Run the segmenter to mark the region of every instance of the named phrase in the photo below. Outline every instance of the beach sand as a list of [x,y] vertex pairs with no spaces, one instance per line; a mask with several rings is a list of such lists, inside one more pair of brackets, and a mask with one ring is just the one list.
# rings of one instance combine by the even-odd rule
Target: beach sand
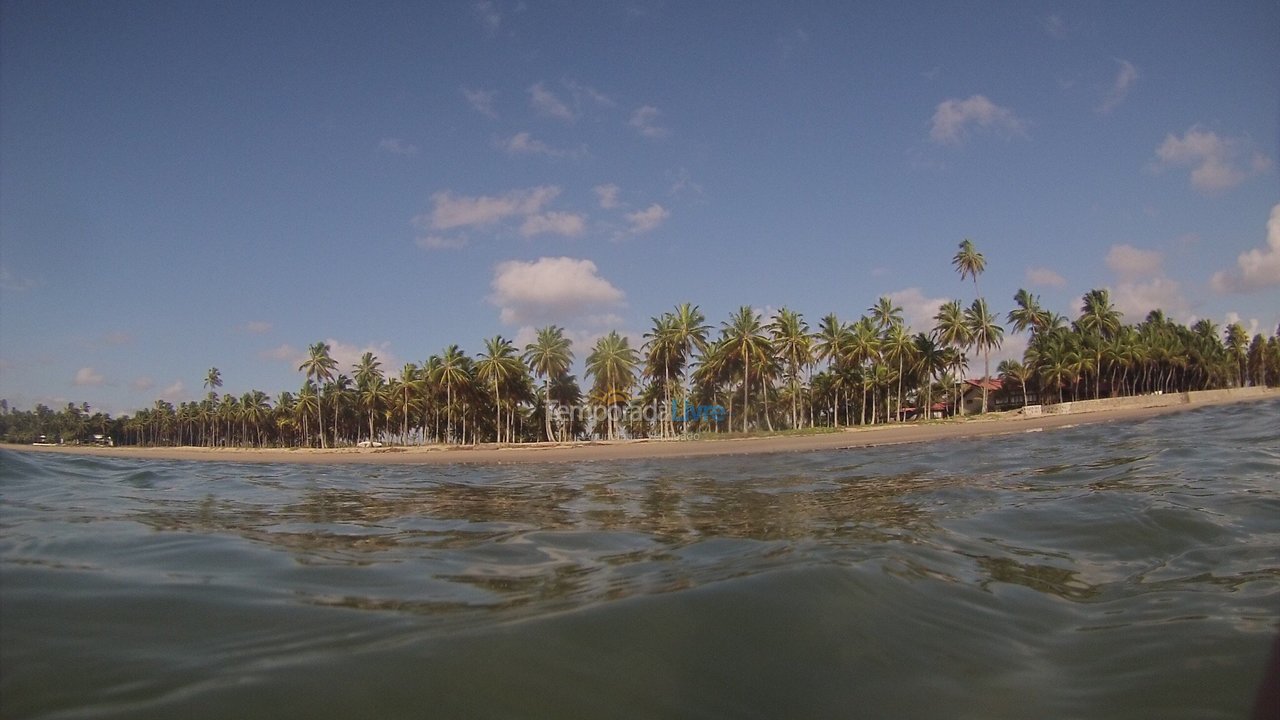
[[1145,404],[1142,398],[1127,399],[1130,406],[1054,415],[1026,416],[1020,411],[924,423],[884,424],[823,433],[718,439],[712,434],[695,439],[602,441],[566,443],[528,443],[516,445],[431,446],[319,449],[310,448],[278,449],[184,447],[122,447],[2,445],[5,450],[59,453],[139,459],[257,463],[352,464],[400,465],[497,464],[636,460],[830,450],[967,438],[981,438],[1048,430],[1100,422],[1135,422],[1160,415],[1212,405],[1280,398],[1280,389],[1254,389],[1237,394],[1216,392],[1199,397],[1193,392],[1189,402],[1168,405],[1168,396],[1154,396]]

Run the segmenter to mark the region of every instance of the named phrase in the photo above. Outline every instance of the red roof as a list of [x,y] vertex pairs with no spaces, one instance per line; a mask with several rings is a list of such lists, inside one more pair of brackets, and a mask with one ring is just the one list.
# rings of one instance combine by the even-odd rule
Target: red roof
[[985,384],[987,391],[999,391],[1002,387],[1002,381],[997,378],[988,378],[986,379],[970,379],[965,381],[967,385],[981,389]]

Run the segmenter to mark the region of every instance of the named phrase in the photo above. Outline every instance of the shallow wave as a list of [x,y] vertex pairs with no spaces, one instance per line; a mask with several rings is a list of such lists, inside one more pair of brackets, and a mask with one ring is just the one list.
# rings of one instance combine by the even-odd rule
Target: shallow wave
[[1130,425],[1107,424],[995,438],[793,455],[496,467],[255,466],[0,454],[0,602],[4,609],[0,714],[7,717],[224,715],[417,716],[427,707],[449,716],[826,716],[830,715],[992,717],[1237,717],[1245,713],[1276,623],[1280,570],[1280,402],[1195,409]]

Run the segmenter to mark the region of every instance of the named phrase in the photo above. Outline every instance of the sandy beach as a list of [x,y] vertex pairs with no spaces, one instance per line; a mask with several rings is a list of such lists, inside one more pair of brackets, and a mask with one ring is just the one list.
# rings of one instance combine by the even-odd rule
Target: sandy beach
[[822,433],[717,439],[713,436],[668,440],[652,439],[561,443],[527,443],[518,445],[436,446],[319,449],[311,448],[278,449],[183,447],[120,447],[3,445],[4,449],[25,452],[61,453],[126,458],[251,463],[359,464],[406,465],[494,464],[637,460],[845,449],[968,438],[982,438],[1071,427],[1087,423],[1130,422],[1211,405],[1280,399],[1280,389],[1250,388],[1244,391],[1124,398],[1119,407],[1030,416],[1017,411],[918,424],[892,424],[852,428]]

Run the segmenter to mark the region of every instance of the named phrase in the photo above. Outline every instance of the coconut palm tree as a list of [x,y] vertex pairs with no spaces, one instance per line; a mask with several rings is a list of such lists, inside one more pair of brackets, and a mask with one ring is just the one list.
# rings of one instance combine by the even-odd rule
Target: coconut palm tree
[[[951,365],[956,370],[965,366],[964,353],[971,343],[971,332],[959,300],[952,300],[943,304],[934,318],[936,324],[934,332],[937,338],[944,344],[954,349],[956,354]],[[959,398],[959,385],[957,385],[954,411],[962,415],[964,409]],[[957,379],[963,382],[963,377]]]
[[945,371],[948,359],[944,348],[931,335],[920,333],[914,337],[915,350],[914,354],[915,362],[914,368],[924,379],[926,395],[924,418],[932,418],[932,393],[934,379]]
[[646,374],[655,382],[661,382],[664,399],[664,410],[660,423],[661,433],[664,437],[668,435],[667,426],[674,423],[674,414],[670,396],[671,366],[682,362],[681,356],[685,350],[687,343],[677,334],[676,319],[670,312],[661,316],[652,318],[653,328],[645,334],[647,355]]
[[607,431],[609,440],[616,437],[613,408],[627,405],[629,401],[629,390],[635,381],[635,370],[639,362],[638,353],[630,346],[629,339],[612,330],[608,335],[601,337],[586,359],[586,373],[595,380],[597,398],[603,406],[611,410],[607,415]]
[[962,281],[967,277],[972,277],[974,284],[976,298],[980,298],[977,287],[977,278],[985,269],[986,262],[984,256],[976,250],[975,245],[966,237],[959,245],[959,250],[953,258],[952,263],[961,277]]
[[1049,320],[1049,313],[1040,306],[1039,296],[1034,295],[1024,289],[1019,289],[1014,297],[1015,309],[1010,311],[1007,316],[1007,321],[1012,325],[1015,332],[1023,332],[1030,331],[1033,337],[1036,333],[1045,330]]
[[571,341],[565,337],[563,328],[552,325],[538,330],[535,341],[527,344],[523,357],[524,361],[535,374],[544,380],[544,397],[545,407],[544,414],[546,439],[550,441],[554,439],[551,422],[552,406],[550,387],[552,380],[566,374],[574,359],[571,347]]
[[1225,345],[1230,357],[1234,362],[1237,373],[1237,386],[1242,388],[1246,384],[1249,338],[1247,333],[1239,322],[1232,322],[1225,331]]
[[773,352],[769,339],[765,334],[761,322],[761,316],[749,306],[741,306],[728,320],[722,323],[721,332],[722,352],[735,357],[742,363],[743,373],[743,432],[747,431],[750,412],[750,386],[752,361],[762,365]]
[[860,423],[867,424],[866,407],[867,390],[871,390],[872,405],[871,424],[875,423],[877,415],[877,402],[874,384],[876,369],[882,359],[882,342],[876,324],[870,317],[863,316],[850,327],[847,349],[847,371],[857,371],[860,375],[860,382],[855,385],[852,377],[847,378],[849,387],[861,386]]
[[1120,331],[1121,323],[1121,314],[1115,309],[1107,289],[1092,289],[1082,299],[1081,315],[1076,322],[1081,333],[1096,341],[1088,345],[1092,349],[1095,384],[1095,399],[1100,398],[1100,381],[1104,343]]
[[680,351],[672,359],[676,361],[670,369],[683,394],[687,395],[687,390],[684,386],[685,373],[694,353],[706,353],[708,345],[708,335],[711,329],[698,306],[685,302],[675,307],[672,313],[672,323],[671,332],[673,340]]
[[841,406],[841,396],[842,388],[839,381],[840,374],[838,370],[845,362],[851,337],[848,326],[840,321],[833,312],[822,318],[814,343],[814,353],[817,360],[827,362],[831,370],[829,385],[832,402],[832,426],[839,426],[839,410]]
[[370,441],[374,440],[374,415],[384,402],[384,376],[381,369],[381,363],[372,352],[366,351],[354,367],[353,371],[360,405],[366,410],[368,419]]
[[453,425],[454,393],[456,387],[464,386],[471,382],[471,361],[462,351],[457,344],[446,347],[434,370],[433,383],[439,386],[444,386],[446,394],[446,442],[455,437]]
[[[337,363],[330,355],[330,346],[323,342],[318,342],[308,348],[308,357],[300,365],[298,369],[308,380],[314,380],[318,387],[322,387],[333,378]],[[327,447],[325,439],[322,411],[322,405],[317,397],[316,413],[322,449]]]
[[785,362],[792,404],[791,425],[793,429],[799,427],[800,417],[798,406],[801,369],[810,365],[813,357],[812,340],[808,326],[801,315],[784,307],[778,313],[768,327],[775,353]]
[[1032,377],[1032,371],[1022,363],[1016,360],[1006,359],[999,364],[997,372],[1003,383],[1015,383],[1022,389],[1024,409],[1028,404],[1027,383]]
[[991,350],[1000,348],[1003,337],[1003,328],[998,322],[995,316],[988,308],[983,298],[978,298],[965,312],[965,323],[968,327],[970,339],[973,346],[982,350],[984,355],[984,376],[982,386],[983,396],[981,413],[985,414],[988,410],[988,385],[987,381],[990,377],[989,363]]
[[500,387],[508,381],[517,371],[516,365],[520,363],[515,355],[515,349],[511,342],[500,336],[496,336],[485,341],[486,350],[479,354],[476,369],[477,380],[490,385],[493,389],[495,408],[495,428],[498,443],[502,441],[502,424]]
[[882,340],[885,357],[889,362],[896,362],[898,367],[897,376],[897,410],[895,415],[900,419],[903,400],[902,389],[905,372],[907,368],[914,365],[915,342],[913,338],[900,321],[889,327]]
[[[208,399],[210,403],[216,404],[218,400],[216,390],[222,386],[223,382],[218,367],[212,367],[208,370],[202,386],[208,390]],[[216,423],[213,427],[215,431],[210,441],[212,444],[216,444]]]

